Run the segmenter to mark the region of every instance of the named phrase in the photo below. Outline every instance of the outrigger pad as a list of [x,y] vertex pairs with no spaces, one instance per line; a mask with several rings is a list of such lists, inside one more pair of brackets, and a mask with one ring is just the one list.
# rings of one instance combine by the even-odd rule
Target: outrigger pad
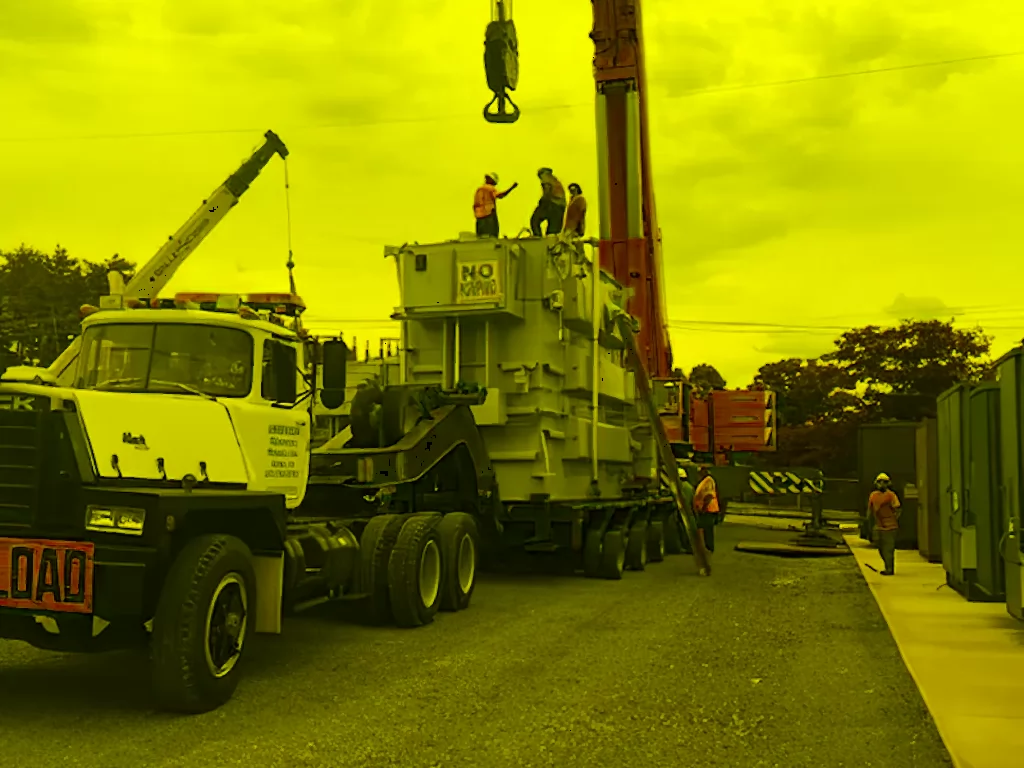
[[817,546],[808,546],[779,542],[740,542],[735,545],[736,551],[779,556],[784,557],[823,557],[846,556],[851,554],[849,547],[844,544],[840,546],[831,547]]

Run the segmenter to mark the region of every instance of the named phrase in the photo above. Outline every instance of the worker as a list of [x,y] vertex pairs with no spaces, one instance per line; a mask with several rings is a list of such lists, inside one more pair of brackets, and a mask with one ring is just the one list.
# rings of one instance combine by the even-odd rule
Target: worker
[[542,225],[546,222],[546,235],[556,235],[561,232],[566,212],[565,190],[560,181],[555,177],[551,168],[545,167],[538,170],[538,176],[542,189],[542,196],[531,218],[531,230],[534,237],[542,236]]
[[706,465],[702,465],[699,469],[699,482],[694,493],[693,508],[696,517],[698,533],[701,537],[708,552],[713,554],[715,545],[714,534],[714,529],[720,520],[717,486]]
[[891,488],[891,480],[887,474],[881,473],[875,478],[875,490],[870,494],[868,506],[868,515],[873,516],[878,545],[884,568],[880,573],[887,576],[894,575],[896,540],[899,526],[900,504],[898,497]]
[[[684,504],[687,510],[694,510],[693,504],[695,492],[694,486],[691,483],[685,468],[679,467],[680,488]],[[679,525],[681,537],[683,538],[686,551],[692,554],[693,550],[693,543],[689,541],[686,535],[685,528],[680,521]]]
[[571,183],[568,188],[570,195],[570,201],[566,210],[563,231],[567,233],[572,233],[582,238],[585,233],[585,221],[587,205],[581,189],[580,185],[576,183]]
[[497,214],[496,201],[505,197],[519,185],[515,183],[502,193],[498,191],[497,186],[499,178],[496,172],[485,173],[484,184],[477,188],[474,198],[474,213],[476,220],[476,235],[483,236],[499,237],[499,223]]

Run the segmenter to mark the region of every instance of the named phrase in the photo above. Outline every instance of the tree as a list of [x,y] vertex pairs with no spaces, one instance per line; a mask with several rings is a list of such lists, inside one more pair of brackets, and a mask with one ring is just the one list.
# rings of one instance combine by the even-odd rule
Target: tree
[[718,371],[709,364],[703,363],[693,367],[688,378],[696,395],[703,397],[714,390],[722,390],[726,388],[726,381]]
[[835,343],[836,349],[823,359],[840,367],[870,391],[925,395],[934,398],[955,383],[979,381],[988,365],[980,359],[989,353],[992,339],[979,328],[959,329],[953,327],[952,322],[904,320],[899,326],[887,328],[871,326],[844,332]]
[[121,271],[127,281],[134,272],[134,265],[116,255],[102,263],[73,259],[59,244],[51,255],[22,245],[12,252],[0,252],[0,350],[13,357],[12,364],[30,364],[49,365],[79,331],[81,305],[96,303],[100,297],[108,292],[107,272],[113,270]]
[[798,358],[791,358],[762,366],[754,378],[752,387],[763,387],[776,393],[777,426],[797,426],[819,422],[823,420],[837,420],[845,414],[860,411],[865,403],[854,392],[856,383],[849,374],[837,366],[823,363],[816,359],[804,361]]
[[860,425],[883,417],[915,421],[924,416],[934,415],[936,396],[957,382],[976,382],[991,375],[991,365],[982,359],[989,352],[991,340],[980,328],[964,330],[954,328],[951,322],[905,320],[897,327],[885,328],[870,326],[845,332],[835,343],[835,349],[818,360],[788,359],[762,366],[753,383],[776,391],[779,451],[767,460],[776,466],[813,465],[834,476],[852,474],[856,469],[856,435]]

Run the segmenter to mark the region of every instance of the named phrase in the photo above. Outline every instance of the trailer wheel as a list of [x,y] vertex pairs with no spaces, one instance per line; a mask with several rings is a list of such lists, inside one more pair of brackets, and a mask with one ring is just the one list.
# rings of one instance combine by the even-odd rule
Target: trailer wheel
[[400,627],[411,628],[431,623],[440,606],[444,569],[441,540],[437,518],[417,515],[409,518],[401,529],[389,561],[389,575],[388,584],[393,618]]
[[599,529],[595,528],[587,532],[585,541],[583,563],[584,575],[589,578],[598,578],[600,575],[600,569],[602,560],[603,544],[603,536]]
[[187,543],[171,566],[162,589],[153,623],[151,654],[151,670],[154,696],[160,708],[183,713],[198,714],[216,709],[231,698],[239,682],[240,665],[251,628],[255,625],[256,583],[251,554],[245,543],[231,535],[203,535]]
[[390,620],[391,616],[389,584],[389,563],[390,557],[406,519],[401,516],[392,514],[384,514],[373,517],[366,525],[360,543],[361,570],[360,575],[360,591],[367,594],[367,614],[370,621],[376,624],[382,624]]
[[665,553],[672,555],[676,555],[685,553],[686,549],[683,542],[682,526],[679,517],[678,510],[674,509],[669,514],[664,524]]
[[661,521],[651,521],[647,529],[647,550],[648,562],[653,563],[664,561],[665,551],[665,541],[664,526]]
[[479,537],[475,519],[467,513],[457,512],[444,515],[438,527],[441,542],[444,570],[443,586],[441,594],[440,611],[456,611],[466,609],[469,605],[474,589],[479,547]]
[[599,576],[604,579],[617,580],[622,578],[626,560],[626,539],[624,531],[620,530],[609,530],[604,534]]
[[648,525],[646,521],[638,521],[630,528],[626,548],[626,567],[632,570],[644,571],[647,561],[647,531]]

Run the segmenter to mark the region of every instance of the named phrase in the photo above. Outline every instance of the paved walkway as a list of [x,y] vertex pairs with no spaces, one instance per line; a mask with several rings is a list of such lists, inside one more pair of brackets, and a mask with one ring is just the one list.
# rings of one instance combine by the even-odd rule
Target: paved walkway
[[1024,763],[1024,625],[1007,614],[1004,604],[969,603],[945,584],[943,565],[926,562],[916,551],[897,551],[896,576],[884,577],[868,568],[868,564],[881,571],[881,561],[877,552],[855,534],[845,537],[876,600],[905,661],[958,768],[1020,768]]

